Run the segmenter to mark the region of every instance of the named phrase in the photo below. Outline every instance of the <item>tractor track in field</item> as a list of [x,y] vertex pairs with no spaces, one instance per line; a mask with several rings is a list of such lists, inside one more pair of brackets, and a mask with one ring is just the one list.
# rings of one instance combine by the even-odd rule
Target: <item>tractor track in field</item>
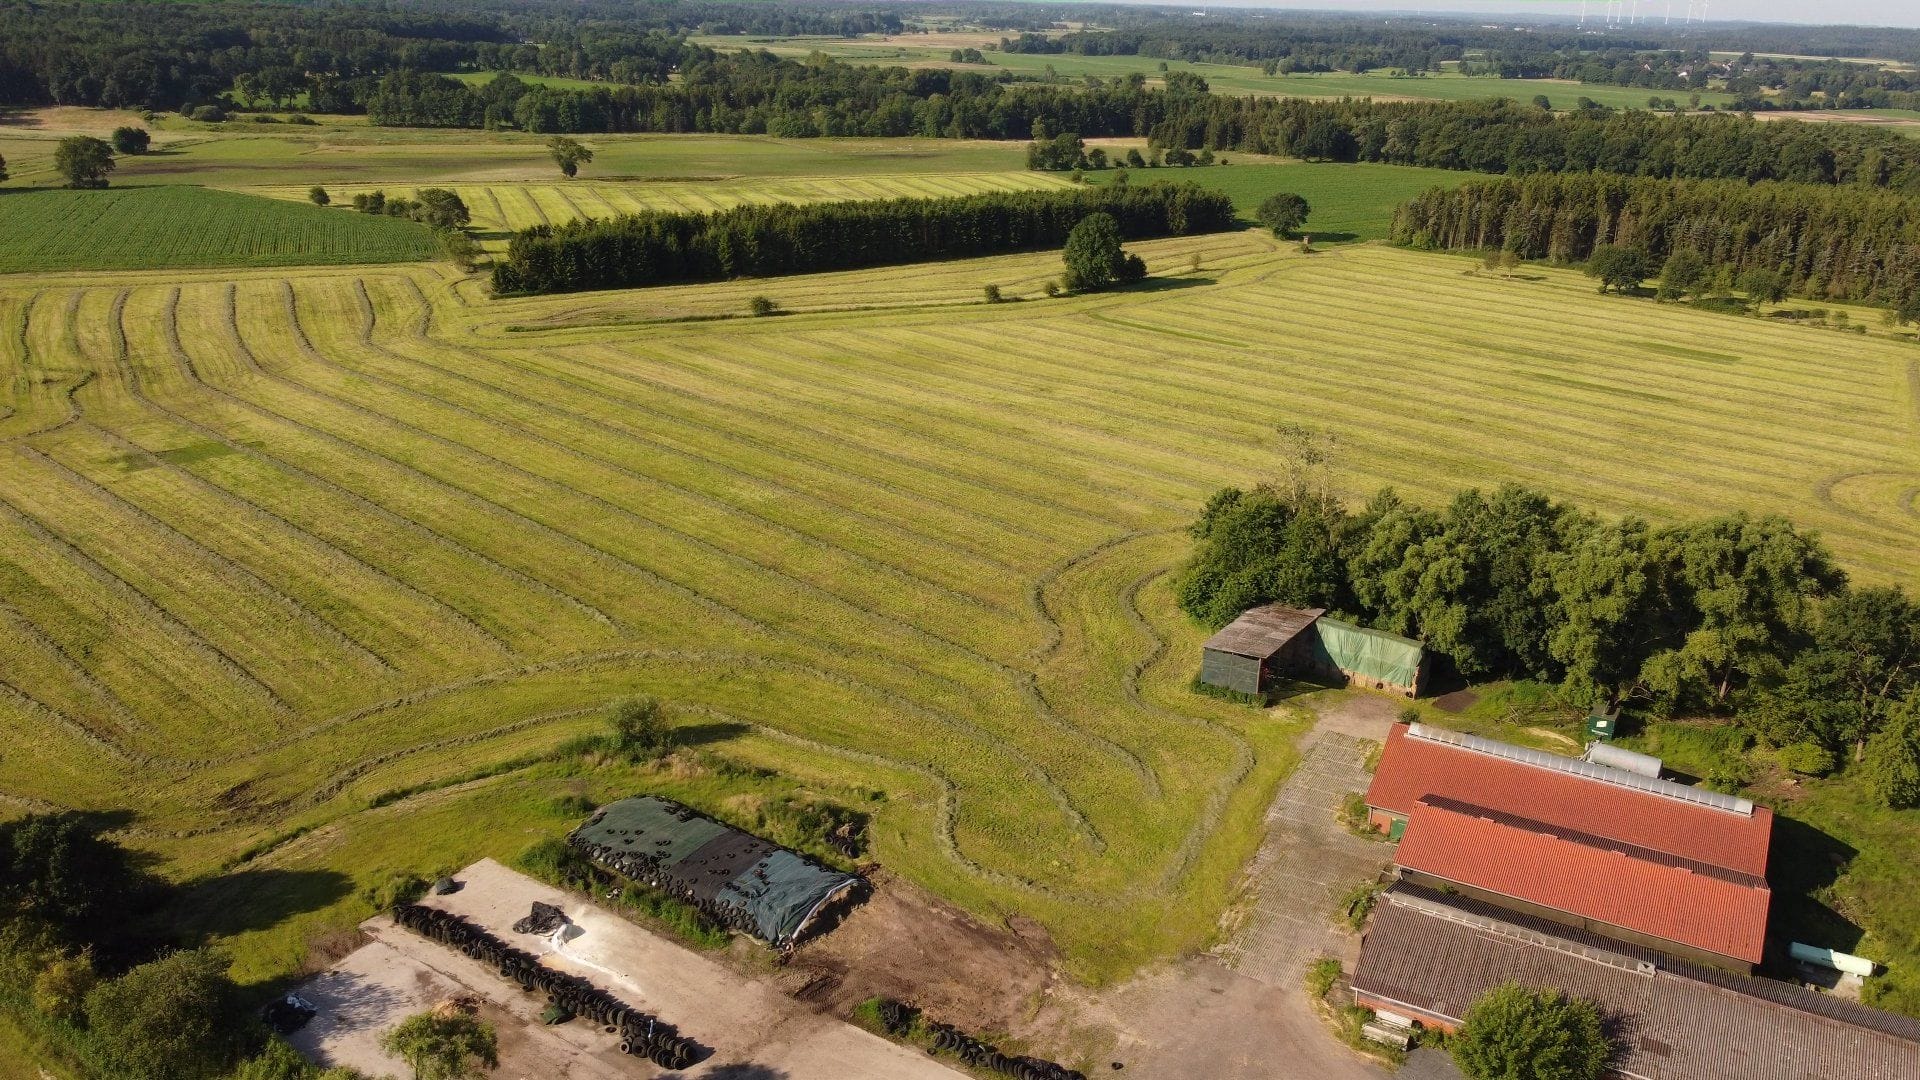
[[[354,567],[434,609],[436,613],[507,655],[512,651],[508,643],[453,606],[371,564],[339,546],[316,535],[261,504],[245,498],[165,458],[119,433],[95,425],[93,429],[128,452],[185,479],[188,483],[241,512],[261,516],[304,542],[315,546],[346,565]],[[155,405],[129,355],[123,315],[130,290],[122,289],[116,297],[111,318],[115,349],[114,362],[132,397],[143,406],[171,415]]]
[[[643,446],[702,468],[711,468],[743,482],[762,485],[821,506],[873,530],[903,536],[911,542],[936,546],[955,556],[989,563],[1005,571],[1017,570],[1016,566],[984,552],[938,537],[916,532],[891,520],[782,482],[775,476],[751,472],[650,436],[642,429],[610,422],[597,416],[578,414],[582,420]],[[423,348],[443,349],[473,363],[511,372],[518,377],[601,401],[627,413],[644,408],[638,402],[609,393],[592,385],[573,382],[552,374],[514,364],[471,349],[435,340],[431,335],[432,315],[430,302],[411,278],[399,278],[422,310],[416,325],[407,329],[407,337]],[[538,401],[522,393],[445,368],[436,363],[408,358],[417,363],[527,401]],[[369,305],[362,305],[371,333],[373,318]],[[542,406],[559,414],[565,410]],[[1007,610],[988,603],[994,610]],[[987,604],[975,597],[973,603]]]
[[163,626],[212,667],[224,672],[247,689],[276,717],[289,718],[294,712],[277,692],[229,654],[212,643],[137,587],[52,530],[4,496],[0,494],[0,515],[32,535],[45,548],[58,551],[109,592]]
[[[1018,673],[1001,662],[970,647],[854,603],[809,582],[761,564],[691,534],[652,521],[598,495],[569,487],[565,489],[585,500],[639,524],[674,535],[715,556],[779,578],[791,588],[815,597],[822,603],[890,627],[893,631],[955,652],[1012,679],[1018,690]],[[1077,823],[1085,839],[1098,851],[1106,847],[1100,832],[1039,763],[1028,755],[1020,756],[1045,779],[1045,786],[1064,814]],[[558,482],[414,424],[391,419],[396,426],[405,427],[430,440],[463,449],[534,482],[559,486]],[[318,352],[301,329],[290,286],[282,280],[281,290],[289,327],[295,332],[297,345],[308,359],[325,366],[337,366]],[[825,649],[864,653],[884,666],[898,662],[877,650],[792,631]],[[1087,733],[1063,722],[1046,710],[1037,718],[1073,736],[1092,738]],[[971,688],[925,670],[921,677],[942,679],[963,695]],[[409,389],[410,395],[441,403],[440,399]],[[760,630],[777,637],[771,626],[755,621]],[[387,379],[355,371],[363,378],[388,383]]]
[[[572,608],[611,630],[617,625],[612,616],[591,604],[450,538],[413,519],[397,513],[332,480],[271,455],[170,408],[149,397],[147,403],[183,425],[274,470],[284,472],[319,486],[388,524],[406,530],[464,559],[471,559],[519,585]],[[162,318],[165,340],[172,360],[189,384],[256,413],[275,416],[278,421],[301,430],[299,423],[269,413],[203,380],[179,339],[177,324],[179,289],[174,286]]]
[[[837,545],[828,540],[663,478],[639,472],[617,461],[518,426],[510,429],[557,450],[593,462],[639,484],[654,485],[722,513],[741,516],[797,544],[855,562],[874,573],[908,587],[926,590],[984,612],[1008,614],[1006,609],[894,565]],[[741,480],[756,480],[803,498],[808,496],[763,479],[670,449],[593,417],[567,411],[466,374],[391,351],[375,340],[375,313],[362,282],[354,282],[362,320],[359,337],[364,346],[397,364],[429,371],[438,376],[476,387],[481,391],[569,422],[587,424],[625,442],[654,448],[706,467],[734,472]],[[364,376],[424,397],[478,421],[493,422],[486,414],[433,393],[362,371]]]

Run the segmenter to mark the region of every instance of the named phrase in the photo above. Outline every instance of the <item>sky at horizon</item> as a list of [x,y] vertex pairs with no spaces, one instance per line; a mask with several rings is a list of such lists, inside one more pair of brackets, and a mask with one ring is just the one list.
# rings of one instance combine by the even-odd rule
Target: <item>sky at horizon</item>
[[[1711,21],[1759,21],[1824,25],[1843,24],[1920,28],[1920,0],[1826,0],[1817,4],[1803,0],[1704,0]],[[1577,19],[1584,7],[1590,24],[1603,19],[1608,0],[1307,0],[1301,3],[1276,3],[1271,0],[1227,1],[1196,5],[1195,10],[1226,7],[1279,8],[1303,10],[1448,14],[1519,14]],[[1662,23],[1669,15],[1676,24],[1685,19],[1689,0],[1613,0],[1614,7],[1630,18],[1636,13],[1642,22]],[[1703,0],[1692,0],[1697,17]]]

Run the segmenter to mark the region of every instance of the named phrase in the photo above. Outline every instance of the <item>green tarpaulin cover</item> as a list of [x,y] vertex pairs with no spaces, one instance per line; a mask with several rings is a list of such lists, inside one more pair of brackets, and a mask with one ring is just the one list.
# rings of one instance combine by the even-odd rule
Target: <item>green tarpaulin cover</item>
[[1419,642],[1388,633],[1365,628],[1323,616],[1316,621],[1318,658],[1352,674],[1400,687],[1411,688],[1416,686],[1424,648]]

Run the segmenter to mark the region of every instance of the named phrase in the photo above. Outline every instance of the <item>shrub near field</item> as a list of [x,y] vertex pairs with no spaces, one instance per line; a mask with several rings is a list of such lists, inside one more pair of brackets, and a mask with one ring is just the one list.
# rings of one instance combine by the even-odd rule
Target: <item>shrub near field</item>
[[194,187],[182,186],[96,191],[31,191],[0,194],[0,272],[374,263],[431,259],[437,250],[430,230],[411,222]]

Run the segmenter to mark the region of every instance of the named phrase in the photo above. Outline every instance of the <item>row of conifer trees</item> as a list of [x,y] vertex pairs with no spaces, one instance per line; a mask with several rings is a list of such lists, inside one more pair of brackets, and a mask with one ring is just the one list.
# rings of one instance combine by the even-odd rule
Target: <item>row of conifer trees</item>
[[936,259],[1060,247],[1075,224],[1095,213],[1111,214],[1126,239],[1215,232],[1235,226],[1235,212],[1229,196],[1190,184],[1158,184],[974,195],[964,197],[745,206],[714,213],[656,212],[527,229],[511,239],[506,258],[495,265],[492,284],[497,293],[546,293],[837,270]]
[[1405,246],[1454,251],[1511,251],[1522,258],[1569,262],[1585,261],[1602,244],[1639,251],[1657,262],[1690,251],[1733,280],[1757,270],[1783,275],[1787,293],[1819,299],[1856,300],[1902,305],[1920,292],[1920,200],[1888,192],[1808,184],[1649,179],[1593,174],[1546,175],[1472,181],[1449,190],[1435,187],[1403,205],[1396,213],[1392,238]]

